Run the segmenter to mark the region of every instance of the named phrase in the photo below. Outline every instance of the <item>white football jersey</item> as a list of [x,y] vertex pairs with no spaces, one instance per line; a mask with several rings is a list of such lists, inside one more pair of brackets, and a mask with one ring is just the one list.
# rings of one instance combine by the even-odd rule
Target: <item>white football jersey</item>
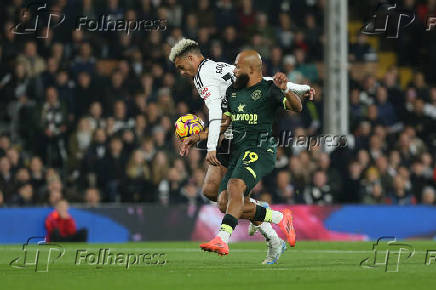
[[231,85],[234,79],[233,71],[235,67],[226,63],[218,62],[209,59],[205,59],[198,65],[198,72],[193,80],[196,88],[199,94],[204,101],[209,111],[209,132],[207,146],[209,151],[215,151],[218,142],[221,125],[222,112],[221,109],[221,103],[225,96],[227,88]]

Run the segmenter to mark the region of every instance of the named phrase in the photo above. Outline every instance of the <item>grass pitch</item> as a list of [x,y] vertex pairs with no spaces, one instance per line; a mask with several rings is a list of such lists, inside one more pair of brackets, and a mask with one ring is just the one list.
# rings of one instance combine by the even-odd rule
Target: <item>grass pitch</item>
[[[427,250],[433,250],[436,258],[436,243],[428,241],[405,241],[415,249],[415,254],[407,260],[405,253],[401,255],[398,272],[385,272],[385,267],[381,265],[374,267],[360,267],[361,261],[369,257],[373,257],[372,242],[297,242],[297,248],[288,248],[277,265],[260,265],[266,254],[266,243],[230,243],[230,256],[220,257],[216,254],[202,252],[196,242],[100,244],[61,244],[65,251],[64,255],[48,264],[48,272],[35,272],[35,264],[29,262],[36,252],[28,247],[28,264],[23,267],[17,267],[23,260],[16,261],[13,267],[8,264],[17,257],[24,257],[22,245],[14,245],[0,246],[0,289],[105,289],[200,289],[204,290],[219,289],[343,289],[351,290],[367,289],[433,289],[436,281],[436,260],[432,260],[430,265],[425,265]],[[118,264],[102,264],[103,258],[97,261],[99,249],[109,249],[110,253],[120,254]],[[139,262],[126,268],[125,259],[130,252],[131,262],[135,259]],[[47,260],[47,256],[42,253],[46,248],[36,245],[40,250],[40,259]],[[45,270],[46,262],[39,260],[39,270]],[[151,265],[150,263],[162,262],[166,264]],[[163,254],[153,258],[152,253]]]

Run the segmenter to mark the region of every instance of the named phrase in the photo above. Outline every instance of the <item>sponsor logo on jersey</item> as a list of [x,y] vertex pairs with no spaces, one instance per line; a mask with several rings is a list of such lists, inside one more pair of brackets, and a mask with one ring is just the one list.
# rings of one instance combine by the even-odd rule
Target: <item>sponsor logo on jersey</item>
[[255,101],[261,98],[262,97],[262,93],[261,90],[256,90],[251,94],[251,98]]
[[248,122],[248,124],[257,124],[258,116],[257,114],[233,114],[232,116],[232,120],[233,122],[244,121]]
[[210,96],[210,92],[209,92],[207,87],[199,89],[199,92],[202,98],[205,99]]

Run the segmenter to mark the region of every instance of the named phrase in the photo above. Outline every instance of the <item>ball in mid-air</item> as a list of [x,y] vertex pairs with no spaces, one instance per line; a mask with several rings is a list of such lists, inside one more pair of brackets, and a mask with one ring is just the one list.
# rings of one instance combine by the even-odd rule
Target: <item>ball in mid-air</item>
[[187,114],[178,118],[176,122],[175,123],[175,133],[181,140],[194,134],[197,134],[204,130],[204,123],[198,116],[191,114]]

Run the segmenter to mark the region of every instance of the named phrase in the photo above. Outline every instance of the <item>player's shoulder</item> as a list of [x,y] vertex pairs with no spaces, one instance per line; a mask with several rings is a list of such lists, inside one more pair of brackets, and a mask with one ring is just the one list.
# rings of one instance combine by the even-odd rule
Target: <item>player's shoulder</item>
[[280,90],[275,84],[272,79],[273,78],[269,79],[265,79],[265,77],[262,81],[262,85],[267,88],[272,90],[273,91]]
[[263,85],[270,87],[276,87],[274,83],[272,78],[266,78],[264,77],[262,81],[263,83]]
[[228,72],[232,71],[233,69],[232,65],[228,64],[224,62],[217,62],[213,60],[209,59],[204,59],[200,64],[198,68],[198,73],[197,75],[202,79],[209,79],[213,80],[222,79],[223,75],[224,75]]
[[226,96],[227,96],[235,92],[236,92],[236,90],[233,85],[231,85],[227,87],[226,92]]

